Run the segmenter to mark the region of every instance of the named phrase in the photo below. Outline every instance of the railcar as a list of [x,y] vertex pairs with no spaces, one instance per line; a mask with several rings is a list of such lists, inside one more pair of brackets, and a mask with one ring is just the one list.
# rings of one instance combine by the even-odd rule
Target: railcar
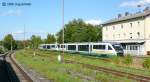
[[40,49],[55,50],[68,52],[73,53],[87,54],[92,55],[113,55],[124,56],[124,52],[122,47],[121,44],[117,43],[100,42],[98,43],[73,43],[57,44],[42,44],[40,45]]
[[73,53],[77,53],[78,51],[78,47],[77,49],[78,45],[79,44],[73,43],[68,43],[70,44],[66,44],[66,52]]
[[39,49],[48,50],[57,50],[58,49],[57,46],[58,48],[57,44],[41,44],[39,47]]

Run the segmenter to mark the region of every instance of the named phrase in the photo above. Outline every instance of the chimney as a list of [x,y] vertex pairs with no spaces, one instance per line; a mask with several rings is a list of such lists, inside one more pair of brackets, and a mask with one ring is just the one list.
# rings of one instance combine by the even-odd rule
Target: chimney
[[122,15],[120,14],[118,14],[118,18],[122,17]]
[[137,14],[142,13],[140,12],[142,11],[138,11],[138,12],[135,13]]
[[150,8],[148,7],[146,7],[143,11],[145,12],[150,11]]
[[129,12],[125,12],[125,16],[128,16],[129,14]]

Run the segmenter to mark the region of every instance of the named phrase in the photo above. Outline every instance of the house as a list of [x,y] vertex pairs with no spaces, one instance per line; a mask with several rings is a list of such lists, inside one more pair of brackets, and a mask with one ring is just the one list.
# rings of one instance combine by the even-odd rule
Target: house
[[117,18],[115,18],[105,22],[102,24],[103,28],[103,41],[108,42],[116,42],[121,43],[124,49],[125,53],[125,54],[140,55],[148,55],[150,51],[150,10],[148,9],[147,9],[142,12],[134,13],[136,14],[131,14],[127,12],[123,15],[122,14],[118,14]]

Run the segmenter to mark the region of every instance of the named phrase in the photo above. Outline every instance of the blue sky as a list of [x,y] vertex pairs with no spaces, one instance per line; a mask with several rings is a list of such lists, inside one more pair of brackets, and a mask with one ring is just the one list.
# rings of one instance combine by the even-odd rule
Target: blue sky
[[[26,30],[27,34],[26,33],[26,38],[29,38],[32,34],[39,35],[43,38],[45,38],[47,33],[51,33],[54,34],[58,32],[61,28],[62,18],[62,0],[1,0],[0,3],[0,39],[2,39],[3,38],[5,34],[13,32],[14,33],[18,33],[18,34],[14,34],[14,37],[17,39],[23,39],[23,34],[19,34],[20,33],[22,33],[25,26]],[[150,2],[150,0],[65,0],[65,23],[68,23],[68,21],[72,20],[75,18],[81,18],[86,21],[93,21],[103,22],[112,18],[116,17],[118,13],[123,13],[127,11],[131,12],[135,12],[139,10],[134,6],[140,3],[141,4],[146,4]],[[28,2],[32,4],[31,6],[2,6],[1,3],[3,2],[24,3]]]

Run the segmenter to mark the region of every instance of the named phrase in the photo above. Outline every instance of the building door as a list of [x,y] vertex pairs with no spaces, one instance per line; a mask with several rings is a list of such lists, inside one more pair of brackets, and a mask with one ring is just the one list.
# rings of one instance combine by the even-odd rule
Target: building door
[[138,45],[127,45],[127,53],[131,55],[139,55],[139,49]]
[[139,47],[139,55],[144,55],[144,46],[142,45],[137,46]]

